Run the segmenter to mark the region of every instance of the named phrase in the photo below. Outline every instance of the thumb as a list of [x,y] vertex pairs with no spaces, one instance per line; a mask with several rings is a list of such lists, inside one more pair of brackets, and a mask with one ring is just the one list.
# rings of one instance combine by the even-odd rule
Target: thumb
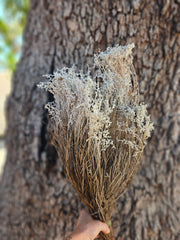
[[110,233],[110,229],[107,224],[99,221],[99,233],[101,231],[106,234]]

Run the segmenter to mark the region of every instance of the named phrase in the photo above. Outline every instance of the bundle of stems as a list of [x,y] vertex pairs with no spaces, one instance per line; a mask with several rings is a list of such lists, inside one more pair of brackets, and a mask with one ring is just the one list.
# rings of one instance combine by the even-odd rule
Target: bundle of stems
[[[142,153],[153,126],[147,113],[146,105],[139,102],[138,86],[132,60],[132,50],[134,43],[126,46],[118,46],[111,48],[94,56],[94,65],[85,73],[81,72],[77,73],[75,67],[69,68],[64,68],[51,75],[47,75],[48,81],[39,84],[39,87],[44,88],[53,94],[55,100],[46,105],[50,115],[51,125],[51,134],[52,142],[56,148],[60,159],[63,161],[63,165],[67,176],[78,194],[80,199],[88,208],[93,217],[105,222],[109,223],[111,219],[114,203],[124,191],[132,180],[140,165]],[[100,239],[113,239],[112,230],[110,235],[100,234]]]

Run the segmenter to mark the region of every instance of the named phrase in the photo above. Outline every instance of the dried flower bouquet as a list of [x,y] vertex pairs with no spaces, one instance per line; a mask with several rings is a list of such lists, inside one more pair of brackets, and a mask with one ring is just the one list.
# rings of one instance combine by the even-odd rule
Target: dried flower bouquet
[[[133,178],[139,168],[144,147],[153,127],[150,118],[147,114],[146,105],[139,102],[138,87],[135,73],[132,61],[132,50],[135,44],[131,44],[126,46],[118,46],[111,48],[94,56],[94,66],[85,74],[82,72],[77,73],[75,67],[69,68],[64,68],[51,75],[47,75],[48,81],[39,84],[39,87],[44,88],[53,94],[55,100],[46,105],[50,115],[52,143],[56,146],[59,157],[63,162],[64,168],[69,179],[78,194],[80,199],[88,208],[93,217],[106,222],[110,221],[114,204],[117,199],[124,191]],[[106,236],[101,234],[101,239],[113,239],[113,233]]]

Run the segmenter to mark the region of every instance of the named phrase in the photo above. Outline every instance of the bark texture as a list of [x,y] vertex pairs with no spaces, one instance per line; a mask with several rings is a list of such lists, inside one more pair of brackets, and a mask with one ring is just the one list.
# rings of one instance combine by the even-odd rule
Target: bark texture
[[13,78],[13,88],[7,104],[7,117],[8,121],[7,138],[7,144],[8,154],[0,189],[0,240],[33,240],[62,239],[67,233],[73,229],[81,205],[71,187],[65,178],[62,165],[48,139],[48,122],[47,113],[44,109],[44,104],[51,99],[50,95],[37,88],[37,83],[43,80],[42,75],[50,73],[63,66],[69,66],[74,63],[85,69],[92,60],[93,55],[99,49],[103,50],[108,46],[135,42],[134,63],[138,77],[142,99],[149,104],[149,110],[155,125],[155,130],[149,144],[145,150],[143,165],[131,187],[118,201],[112,220],[115,232],[115,239],[160,240],[180,240],[180,170],[180,104],[179,91],[180,83],[179,79],[180,71],[180,0],[174,0],[130,0],[115,1],[101,0],[71,0],[67,1],[57,0],[31,0],[31,7],[24,37],[24,43],[22,57]]

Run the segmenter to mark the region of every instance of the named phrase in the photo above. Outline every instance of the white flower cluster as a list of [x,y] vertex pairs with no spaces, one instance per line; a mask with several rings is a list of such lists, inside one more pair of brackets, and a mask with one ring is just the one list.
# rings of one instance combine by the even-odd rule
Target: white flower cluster
[[[88,136],[87,141],[92,141],[99,146],[101,150],[105,150],[110,146],[115,147],[114,141],[120,141],[128,145],[132,148],[137,148],[140,140],[144,146],[146,140],[150,135],[150,133],[153,128],[150,118],[147,114],[146,105],[139,104],[137,92],[132,90],[133,89],[132,82],[132,55],[131,55],[134,44],[131,44],[126,46],[117,46],[113,48],[108,48],[105,52],[95,55],[93,68],[91,69],[85,74],[81,72],[77,74],[75,67],[69,68],[64,68],[51,75],[47,76],[49,82],[43,82],[38,85],[39,87],[44,88],[53,94],[55,100],[46,105],[50,115],[54,120],[54,124],[60,129],[66,127],[69,129],[76,128],[76,131],[80,132],[81,124],[85,118],[88,130]],[[130,137],[128,137],[118,139],[118,134],[123,132]],[[115,128],[114,132],[117,132],[115,140],[111,135],[111,128]]]

